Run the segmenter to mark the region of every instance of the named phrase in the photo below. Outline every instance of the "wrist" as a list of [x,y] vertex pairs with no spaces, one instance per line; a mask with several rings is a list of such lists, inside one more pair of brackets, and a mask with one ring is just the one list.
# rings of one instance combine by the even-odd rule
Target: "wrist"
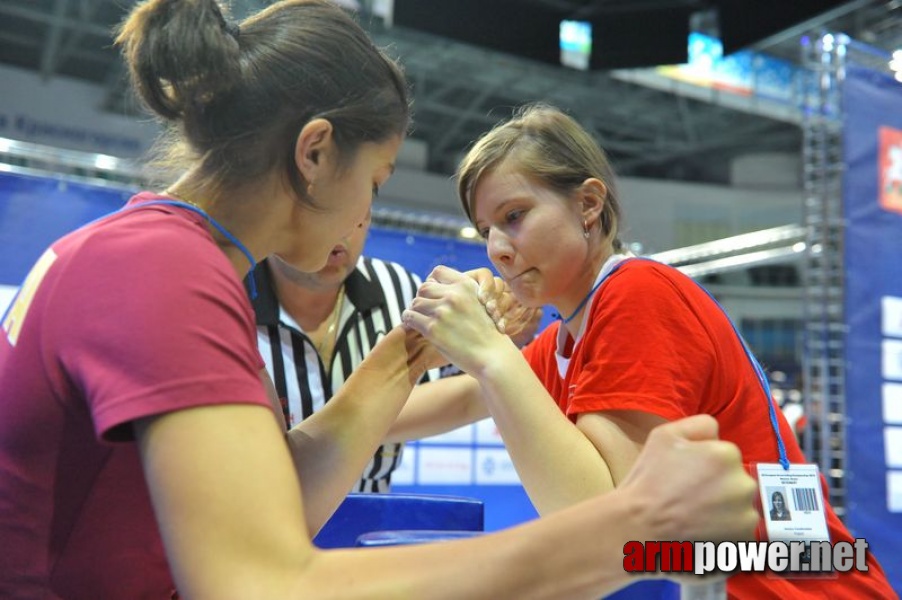
[[414,384],[425,374],[427,370],[446,363],[443,359],[438,361],[440,364],[436,365],[435,359],[438,355],[434,350],[429,342],[421,335],[412,329],[403,326],[399,326],[396,328],[403,332],[406,357],[406,364],[409,372],[413,380]]
[[482,384],[499,381],[509,376],[512,370],[512,366],[518,358],[522,357],[522,353],[512,339],[500,333],[497,337],[497,342],[485,347],[484,356],[476,356],[472,361],[475,365],[464,370]]
[[417,383],[427,369],[426,361],[424,357],[428,346],[421,336],[400,325],[391,329],[379,341],[356,370],[376,371],[385,380],[392,380],[399,375],[403,375],[408,382],[411,388]]
[[[660,517],[655,510],[654,503],[649,499],[620,488],[616,488],[604,496],[607,503],[618,526],[616,530],[619,534],[610,541],[615,543],[618,550],[617,559],[621,565],[626,563],[628,553],[631,557],[635,551],[635,545],[629,542],[637,542],[644,545],[647,541],[669,540],[670,538],[662,536],[662,528],[655,525],[660,521]],[[641,573],[656,579],[659,575],[655,570]],[[635,577],[638,573],[631,573],[629,577]]]

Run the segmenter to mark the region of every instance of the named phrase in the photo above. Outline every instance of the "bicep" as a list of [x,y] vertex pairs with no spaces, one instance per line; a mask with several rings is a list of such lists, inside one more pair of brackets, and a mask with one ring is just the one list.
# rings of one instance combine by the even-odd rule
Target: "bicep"
[[300,489],[284,440],[268,408],[259,405],[233,404],[181,410],[143,419],[134,423],[146,479],[169,562],[178,587],[185,597],[241,597],[259,585],[263,575],[278,589],[281,581],[287,585],[292,575],[288,567],[308,558],[312,550],[305,524]]
[[668,421],[662,417],[642,411],[610,410],[581,413],[577,419],[576,426],[595,447],[606,463],[616,486],[625,478],[645,444],[648,435],[653,428]]

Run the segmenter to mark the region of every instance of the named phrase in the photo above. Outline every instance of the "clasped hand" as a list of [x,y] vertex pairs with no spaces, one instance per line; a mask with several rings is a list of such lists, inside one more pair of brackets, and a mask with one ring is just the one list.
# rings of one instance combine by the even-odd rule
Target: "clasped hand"
[[470,374],[490,360],[493,352],[511,344],[521,345],[532,339],[541,317],[541,309],[525,307],[517,301],[504,281],[496,277],[487,269],[479,269],[463,273],[447,267],[440,266],[435,268],[421,286],[416,297],[403,315],[404,324],[422,335],[450,361]]

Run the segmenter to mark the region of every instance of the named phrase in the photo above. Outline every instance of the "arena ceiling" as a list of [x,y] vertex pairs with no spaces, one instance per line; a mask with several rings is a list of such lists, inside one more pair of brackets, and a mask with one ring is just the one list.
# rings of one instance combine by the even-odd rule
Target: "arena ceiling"
[[[720,183],[727,182],[733,157],[762,152],[800,152],[798,118],[775,114],[750,102],[739,103],[648,85],[617,70],[602,68],[584,72],[564,68],[533,57],[523,57],[516,49],[491,47],[493,38],[462,41],[461,29],[436,34],[416,21],[413,26],[386,22],[383,0],[359,1],[360,19],[380,45],[402,60],[414,88],[416,126],[412,135],[428,146],[428,170],[450,174],[462,150],[487,128],[523,102],[542,100],[562,106],[591,129],[609,152],[620,175]],[[516,29],[523,14],[533,9],[556,15],[596,18],[642,9],[645,26],[623,24],[616,29],[628,42],[626,49],[639,51],[654,43],[647,25],[690,13],[702,24],[725,5],[758,28],[737,29],[737,19],[729,19],[732,43],[794,62],[800,61],[799,37],[839,31],[889,52],[902,47],[902,0],[861,0],[838,2],[794,0],[479,0],[396,0],[420,8],[433,2],[460,8],[460,23],[478,23],[482,17],[463,10],[478,5],[485,14],[505,8],[509,14],[507,29]],[[128,92],[121,60],[111,45],[111,30],[134,3],[130,0],[3,0],[0,4],[0,63],[36,72],[43,78],[65,77],[90,82],[105,88],[104,110],[127,114],[136,113],[138,105]],[[265,0],[233,0],[230,12],[238,18],[269,3]],[[785,15],[788,6],[807,5],[807,13]]]

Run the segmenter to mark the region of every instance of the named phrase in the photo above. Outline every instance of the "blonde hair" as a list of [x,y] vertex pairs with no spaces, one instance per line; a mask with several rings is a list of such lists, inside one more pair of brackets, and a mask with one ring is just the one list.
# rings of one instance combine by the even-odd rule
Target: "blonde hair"
[[588,178],[596,178],[604,183],[606,190],[600,221],[601,233],[612,242],[615,251],[622,251],[622,244],[617,237],[621,214],[613,170],[604,152],[587,131],[573,119],[557,108],[544,104],[530,104],[522,107],[508,120],[497,125],[480,138],[461,161],[456,174],[459,198],[469,221],[473,221],[474,192],[482,177],[504,165],[537,181],[541,184],[564,195],[569,195]]

